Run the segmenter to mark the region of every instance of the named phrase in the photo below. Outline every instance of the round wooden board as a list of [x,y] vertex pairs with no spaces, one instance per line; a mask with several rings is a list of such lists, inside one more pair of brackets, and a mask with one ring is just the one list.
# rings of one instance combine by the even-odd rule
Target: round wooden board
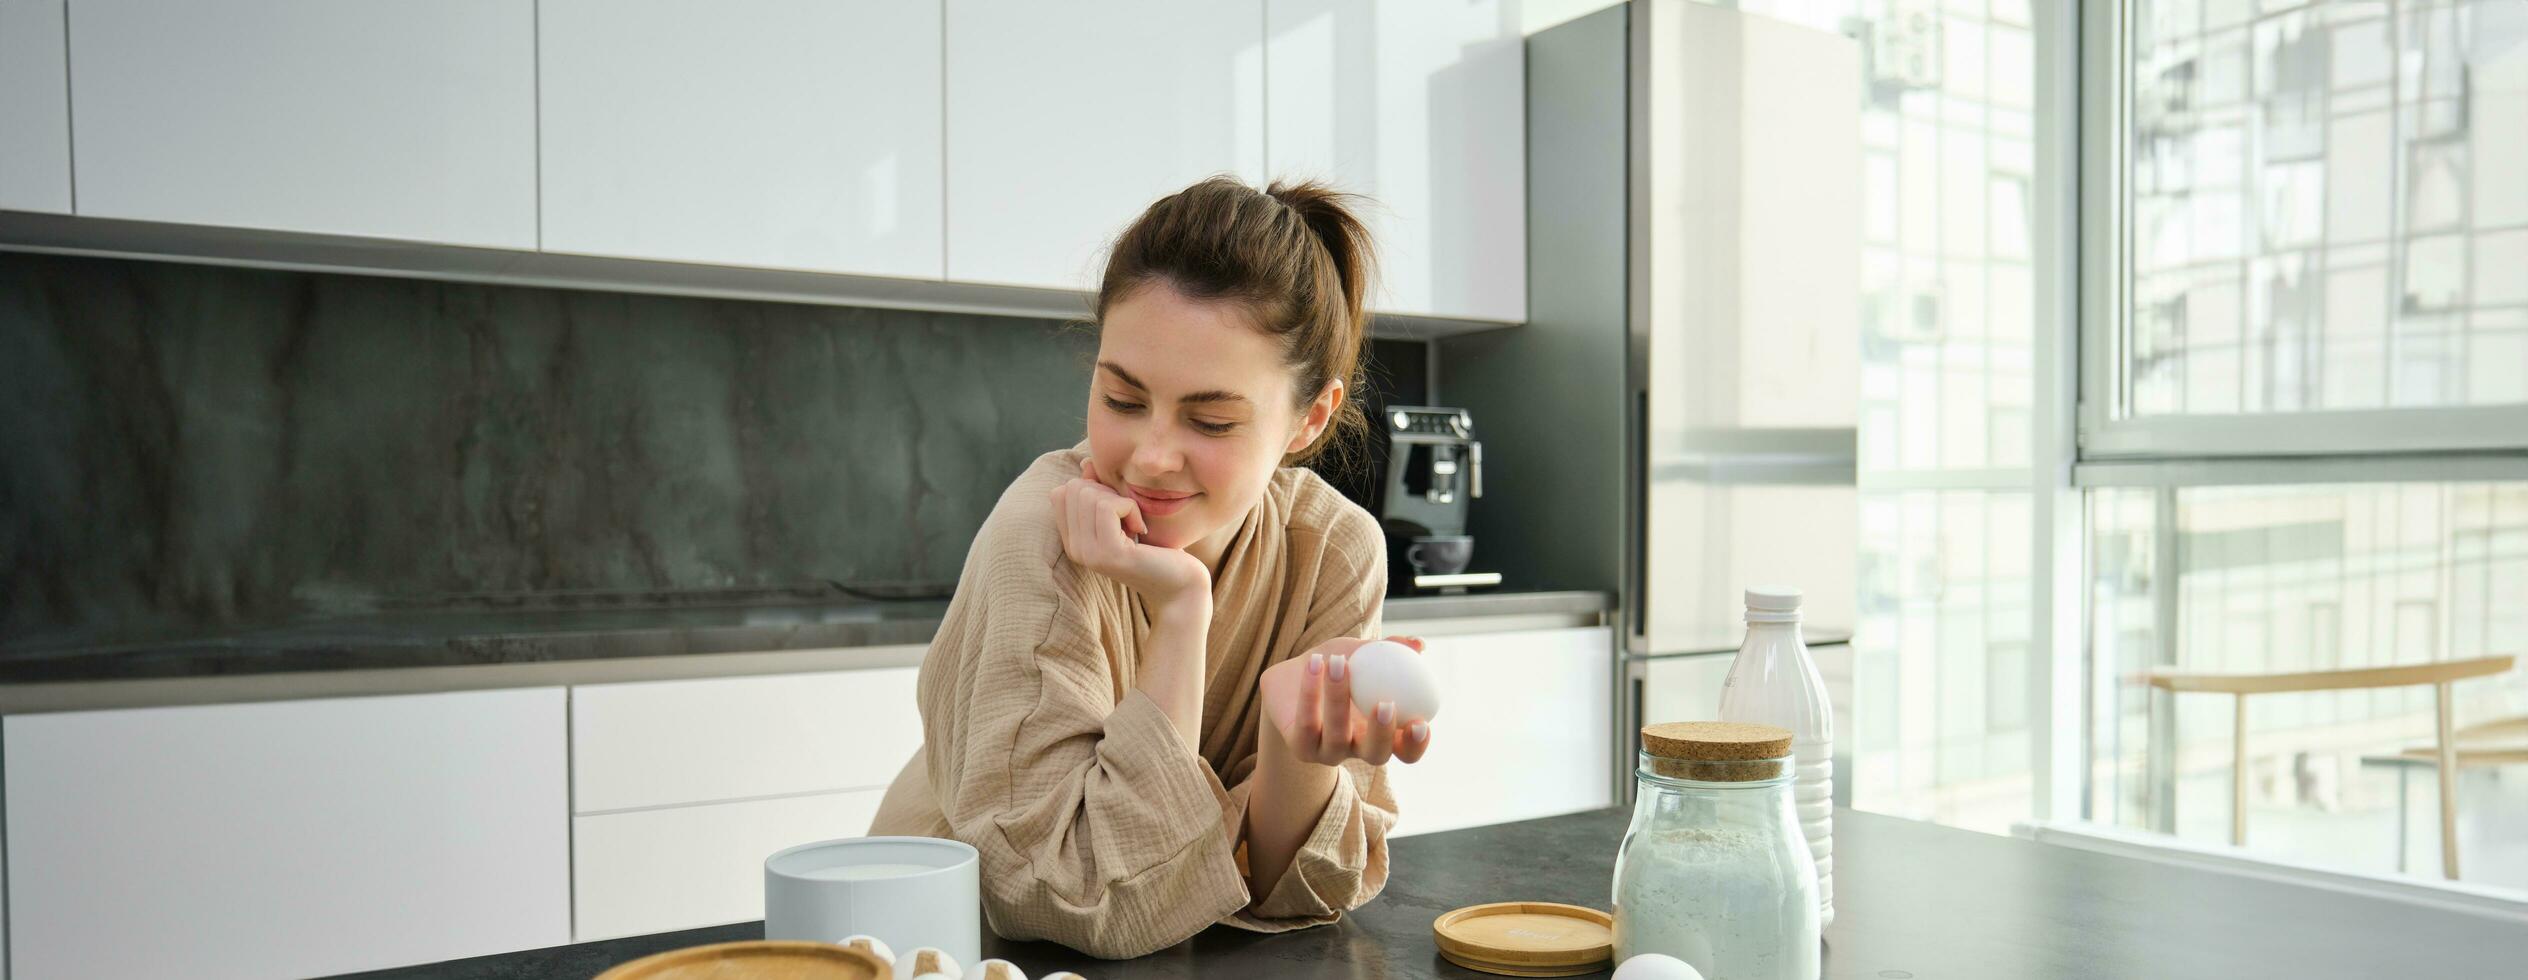
[[599,975],[597,980],[814,980],[890,980],[893,967],[871,953],[858,949],[817,942],[756,940],[706,945],[668,951],[620,964]]
[[1473,906],[1452,911],[1433,921],[1434,938],[1444,958],[1463,967],[1499,975],[1529,977],[1571,976],[1596,971],[1612,959],[1612,919],[1608,913],[1577,906],[1552,903],[1508,902]]

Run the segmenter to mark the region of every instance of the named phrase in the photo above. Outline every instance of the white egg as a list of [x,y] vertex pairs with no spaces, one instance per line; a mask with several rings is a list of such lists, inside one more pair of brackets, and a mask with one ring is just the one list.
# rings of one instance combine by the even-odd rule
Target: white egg
[[1347,669],[1351,695],[1355,704],[1365,716],[1374,716],[1375,707],[1383,701],[1395,702],[1397,724],[1404,724],[1417,720],[1428,721],[1436,717],[1440,707],[1436,680],[1422,654],[1401,643],[1379,640],[1364,644],[1350,657]]
[[838,941],[838,945],[857,948],[870,953],[891,964],[896,961],[896,955],[888,945],[875,937],[863,934],[850,936]]
[[1614,972],[1612,980],[1704,980],[1702,974],[1689,963],[1667,955],[1652,953],[1643,953],[1627,958]]
[[963,972],[958,963],[944,951],[930,947],[921,947],[905,954],[893,964],[896,975],[917,980],[927,975],[938,975],[947,980],[961,980]]
[[1068,971],[1064,971],[1049,975],[1041,980],[1086,980],[1081,975]]
[[1016,965],[1008,961],[1000,959],[988,959],[976,965],[974,972],[978,980],[1028,980],[1027,975]]

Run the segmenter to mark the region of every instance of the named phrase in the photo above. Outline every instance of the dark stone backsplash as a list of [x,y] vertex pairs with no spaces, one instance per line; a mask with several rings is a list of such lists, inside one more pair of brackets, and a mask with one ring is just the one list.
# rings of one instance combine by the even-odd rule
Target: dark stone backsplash
[[952,582],[974,530],[1009,480],[1035,455],[1079,439],[1093,336],[1076,326],[1044,320],[684,298],[0,253],[0,641],[14,645],[321,618],[463,595],[786,588],[819,581],[877,585]]

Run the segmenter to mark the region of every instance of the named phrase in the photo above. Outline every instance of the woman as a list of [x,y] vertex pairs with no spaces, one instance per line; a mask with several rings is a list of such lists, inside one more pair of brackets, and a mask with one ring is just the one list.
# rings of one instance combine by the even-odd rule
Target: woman
[[1256,188],[1215,177],[1156,202],[1115,243],[1096,301],[1099,336],[1083,445],[1043,455],[1004,493],[974,540],[947,616],[923,663],[918,688],[927,742],[890,788],[870,832],[955,838],[978,848],[987,920],[1005,938],[1053,940],[1102,958],[1135,957],[1179,942],[1217,922],[1268,932],[1331,922],[1379,892],[1388,875],[1385,836],[1397,813],[1382,765],[1419,760],[1432,741],[1428,723],[1399,724],[1389,703],[1364,716],[1351,705],[1345,659],[1378,630],[1385,576],[1384,539],[1374,519],[1300,464],[1367,424],[1348,396],[1356,385],[1371,248],[1366,232],[1335,192],[1314,183]]

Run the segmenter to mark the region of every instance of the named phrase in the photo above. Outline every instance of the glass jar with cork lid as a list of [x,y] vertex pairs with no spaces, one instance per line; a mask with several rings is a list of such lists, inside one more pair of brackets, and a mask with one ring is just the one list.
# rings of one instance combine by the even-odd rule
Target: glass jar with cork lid
[[1816,980],[1822,967],[1816,867],[1796,816],[1792,787],[1792,732],[1774,726],[1720,722],[1683,722],[1645,726],[1638,760],[1636,809],[1616,860],[1613,893],[1616,962],[1641,953],[1661,953],[1686,961],[1705,976],[1744,980]]

